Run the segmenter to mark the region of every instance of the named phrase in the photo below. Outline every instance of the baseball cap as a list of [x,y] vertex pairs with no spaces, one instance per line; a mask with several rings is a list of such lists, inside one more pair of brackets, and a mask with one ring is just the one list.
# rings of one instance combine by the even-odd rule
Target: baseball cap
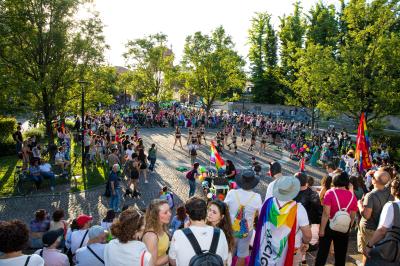
[[65,229],[61,228],[60,229],[49,231],[43,234],[42,239],[43,245],[44,247],[48,247],[55,243],[58,238],[64,234],[64,230]]
[[84,215],[80,215],[76,220],[77,224],[80,228],[84,226],[85,224],[93,219],[92,216]]
[[102,227],[98,225],[94,225],[96,226],[92,226],[89,230],[88,233],[89,239],[93,239],[105,233],[106,232],[103,227]]

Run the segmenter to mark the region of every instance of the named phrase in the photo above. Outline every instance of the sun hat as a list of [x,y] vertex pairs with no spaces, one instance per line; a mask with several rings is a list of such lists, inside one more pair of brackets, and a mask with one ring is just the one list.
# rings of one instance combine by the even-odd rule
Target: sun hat
[[92,226],[89,230],[88,233],[89,239],[93,239],[98,237],[106,232],[103,227],[102,227],[98,225],[94,225],[96,226]]
[[296,177],[292,176],[283,176],[276,180],[276,181],[273,187],[273,196],[277,199],[283,201],[288,201],[293,199],[296,197],[300,190],[300,182]]
[[248,171],[244,171],[237,179],[236,182],[239,187],[245,190],[249,190],[253,188],[259,183],[260,179],[257,177],[255,175],[253,171],[247,170]]

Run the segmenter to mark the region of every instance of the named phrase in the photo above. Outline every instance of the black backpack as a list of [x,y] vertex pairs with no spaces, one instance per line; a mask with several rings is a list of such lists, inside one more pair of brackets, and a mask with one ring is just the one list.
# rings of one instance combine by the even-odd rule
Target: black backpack
[[197,156],[197,152],[195,148],[192,148],[190,152],[190,155],[193,156]]
[[190,228],[186,228],[182,230],[185,235],[188,239],[192,246],[196,254],[191,259],[188,266],[223,266],[224,264],[222,258],[218,255],[216,253],[217,248],[219,240],[220,232],[220,228],[214,228],[213,236],[210,248],[208,251],[206,250],[203,251]]

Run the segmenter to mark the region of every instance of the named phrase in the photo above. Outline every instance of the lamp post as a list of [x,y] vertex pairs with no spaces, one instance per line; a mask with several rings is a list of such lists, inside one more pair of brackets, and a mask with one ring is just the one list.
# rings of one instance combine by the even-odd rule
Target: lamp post
[[81,124],[82,122],[81,131],[82,135],[81,142],[81,152],[82,158],[81,162],[82,174],[82,179],[84,183],[84,187],[86,187],[85,174],[85,160],[84,141],[85,121],[85,111],[84,107],[85,93],[85,85],[89,84],[89,82],[87,81],[81,80],[77,82],[81,85],[81,115],[82,119]]

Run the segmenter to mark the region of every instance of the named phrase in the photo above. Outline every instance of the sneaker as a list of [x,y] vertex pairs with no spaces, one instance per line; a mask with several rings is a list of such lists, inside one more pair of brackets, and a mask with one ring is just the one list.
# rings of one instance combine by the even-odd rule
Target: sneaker
[[145,180],[144,184],[145,182],[147,185],[148,181],[149,180]]

